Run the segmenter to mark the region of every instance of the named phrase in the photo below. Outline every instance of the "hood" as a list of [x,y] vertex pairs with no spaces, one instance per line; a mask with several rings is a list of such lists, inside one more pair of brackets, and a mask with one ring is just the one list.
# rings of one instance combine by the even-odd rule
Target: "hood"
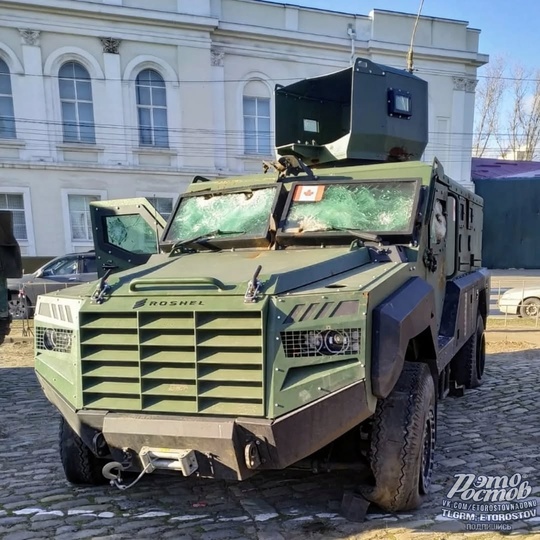
[[262,283],[263,294],[282,294],[301,288],[305,289],[312,283],[315,289],[317,283],[371,264],[368,250],[363,248],[352,251],[348,248],[327,248],[318,250],[314,249],[271,251],[246,251],[232,252],[228,251],[185,254],[176,257],[156,256],[143,269],[139,267],[113,276],[108,280],[112,296],[131,295],[135,292],[160,293],[173,292],[178,295],[209,294],[223,294],[244,295],[248,284],[252,279],[258,267],[262,266],[258,278]]

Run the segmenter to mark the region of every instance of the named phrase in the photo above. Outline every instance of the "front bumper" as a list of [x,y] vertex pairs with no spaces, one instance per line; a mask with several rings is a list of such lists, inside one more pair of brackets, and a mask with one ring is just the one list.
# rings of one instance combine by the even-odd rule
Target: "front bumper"
[[205,477],[243,480],[262,470],[282,469],[314,453],[342,435],[372,415],[366,397],[365,381],[359,381],[281,417],[275,420],[260,418],[234,418],[121,413],[91,410],[74,410],[50,384],[37,374],[40,383],[46,396],[90,448],[97,452],[96,441],[103,437],[115,459],[120,459],[121,452],[128,450],[134,458],[133,464],[135,468],[141,468],[139,454],[143,447],[170,449],[194,449],[199,466],[198,475]]

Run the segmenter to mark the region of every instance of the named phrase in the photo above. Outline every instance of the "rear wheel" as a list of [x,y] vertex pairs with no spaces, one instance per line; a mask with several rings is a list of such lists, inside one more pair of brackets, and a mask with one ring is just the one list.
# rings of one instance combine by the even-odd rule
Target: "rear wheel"
[[519,313],[522,317],[537,318],[540,314],[540,299],[536,298],[528,298],[523,300],[519,308]]
[[108,461],[100,458],[99,458],[89,449],[78,435],[71,428],[64,418],[61,418],[60,427],[60,455],[66,478],[70,482],[74,484],[82,484],[101,485],[109,482],[102,474],[102,468]]
[[427,364],[406,362],[401,375],[389,397],[379,401],[374,417],[371,434],[370,463],[376,485],[364,496],[369,500],[385,510],[390,512],[416,509],[421,503],[430,488],[436,435],[436,399],[434,382]]
[[477,319],[476,331],[467,341],[452,361],[453,373],[454,378],[457,384],[465,386],[467,389],[479,387],[482,384],[485,366],[485,344],[484,323],[483,318],[479,315]]

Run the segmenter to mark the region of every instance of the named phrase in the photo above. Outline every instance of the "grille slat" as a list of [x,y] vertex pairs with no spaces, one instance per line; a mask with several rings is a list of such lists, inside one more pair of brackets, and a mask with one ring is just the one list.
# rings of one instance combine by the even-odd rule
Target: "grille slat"
[[145,347],[141,347],[141,360],[145,363],[176,363],[180,364],[187,363],[193,364],[195,356],[195,348],[191,347],[183,349],[173,348],[169,348],[169,350],[162,350],[156,347],[151,348]]
[[99,377],[104,379],[115,378],[128,378],[139,379],[140,372],[138,366],[114,365],[104,363],[100,365],[87,364],[83,370],[83,376]]
[[237,385],[227,384],[229,385],[221,384],[209,383],[202,386],[202,389],[199,394],[201,397],[210,398],[214,398],[233,399],[240,394],[248,399],[258,399],[261,394],[261,385],[255,386]]
[[193,330],[194,326],[194,320],[192,316],[186,317],[162,317],[156,316],[147,319],[141,326],[141,329],[146,330]]
[[142,340],[141,345],[145,346],[164,347],[194,347],[195,343],[193,334],[188,334],[158,333],[152,332],[150,335],[143,332],[141,336]]
[[220,319],[209,320],[198,325],[198,328],[204,330],[223,330],[227,331],[234,330],[239,330],[243,331],[248,330],[258,330],[261,321],[257,319],[233,318],[229,317],[219,318]]
[[[247,311],[229,312],[145,312],[141,309],[132,313],[109,314],[99,319],[95,312],[81,312],[81,350],[83,381],[83,407],[102,409],[190,414],[214,414],[232,416],[264,416],[264,383],[262,318],[260,312]],[[122,323],[116,325],[116,315]]]
[[87,379],[85,378],[83,381],[85,391],[95,393],[109,393],[126,394],[139,395],[139,385],[138,380],[132,381],[105,381],[98,379],[91,378]]
[[109,326],[108,332],[103,332],[97,333],[93,331],[89,335],[85,331],[81,337],[82,345],[99,345],[103,346],[126,345],[138,345],[138,337],[136,333],[126,333],[128,332],[119,333],[111,331]]
[[261,352],[249,352],[239,349],[232,352],[215,350],[210,348],[207,350],[199,350],[199,365],[212,365],[214,364],[227,366],[232,365],[255,365],[257,366],[261,364]]
[[85,326],[86,329],[110,329],[112,326],[116,329],[131,329],[136,330],[136,319],[127,319],[117,318],[115,319],[103,318],[101,319],[96,319],[88,322]]
[[138,352],[137,348],[125,349],[113,349],[112,347],[106,350],[89,347],[85,347],[86,353],[82,360],[85,361],[105,361],[128,362],[133,362],[138,360]]
[[240,382],[244,381],[251,382],[251,381],[258,382],[262,382],[262,370],[234,369],[224,369],[215,369],[199,376],[199,380],[204,381],[221,381],[226,382],[231,381]]
[[261,335],[222,334],[218,334],[213,332],[210,334],[203,333],[199,341],[199,346],[210,347],[223,347],[227,348],[236,347],[256,347],[261,345]]
[[182,383],[169,381],[165,382],[160,380],[156,381],[146,381],[145,379],[143,386],[145,395],[157,396],[186,397],[196,397],[197,393],[197,387],[195,381]]
[[147,379],[150,378],[158,379],[177,380],[196,379],[196,372],[195,367],[191,368],[169,367],[143,366],[143,378]]

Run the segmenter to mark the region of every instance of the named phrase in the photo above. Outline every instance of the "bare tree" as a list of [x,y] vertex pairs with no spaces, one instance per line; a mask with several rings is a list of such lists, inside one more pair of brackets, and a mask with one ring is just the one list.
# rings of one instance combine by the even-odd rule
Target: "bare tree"
[[506,62],[503,57],[497,57],[494,62],[489,64],[485,71],[485,75],[480,81],[477,87],[475,113],[476,120],[473,141],[473,155],[476,157],[482,157],[489,149],[489,142],[495,144],[499,131],[499,123],[500,119],[501,105],[507,84],[505,76]]
[[538,154],[537,150],[540,140],[540,69],[533,73],[518,65],[513,69],[510,100],[511,106],[507,117],[505,133],[498,134],[498,141],[501,149],[506,149],[502,156],[508,156],[516,160],[533,160]]

